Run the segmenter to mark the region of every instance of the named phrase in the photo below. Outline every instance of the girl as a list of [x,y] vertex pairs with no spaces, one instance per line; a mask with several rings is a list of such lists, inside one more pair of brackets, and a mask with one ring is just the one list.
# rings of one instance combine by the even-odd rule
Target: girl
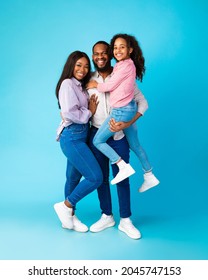
[[[90,61],[88,56],[84,52],[76,51],[69,55],[64,67],[56,88],[56,95],[63,120],[64,128],[60,135],[60,145],[63,152],[67,159],[65,191],[65,202],[55,203],[54,208],[64,228],[73,229],[77,231],[84,232],[88,230],[87,226],[80,222],[74,214],[74,212],[77,202],[101,185],[103,178],[102,172],[93,154],[86,143],[88,134],[89,122],[90,117],[95,113],[97,104],[95,99],[91,99],[88,106],[88,95],[85,86],[90,78]],[[82,175],[85,178],[80,182]]]
[[[110,80],[104,83],[98,83],[94,80],[91,80],[87,85],[87,89],[96,88],[101,92],[110,92],[110,103],[112,110],[109,117],[99,129],[94,139],[94,145],[111,160],[111,164],[117,164],[119,168],[119,171],[115,178],[111,181],[112,184],[116,184],[135,173],[134,169],[128,164],[106,143],[107,139],[115,133],[109,130],[109,122],[111,118],[114,118],[116,122],[122,121],[127,122],[131,120],[135,115],[137,111],[137,105],[133,99],[134,95],[134,90],[135,78],[138,78],[141,82],[145,72],[144,59],[141,48],[134,36],[123,34],[116,34],[111,40],[111,47],[113,50],[113,55],[117,62],[113,70],[113,74]],[[126,136],[130,147],[136,154],[140,160],[145,173],[144,174],[144,182],[142,186],[139,190],[141,192],[159,184],[158,179],[153,175],[151,166],[145,152],[139,143],[136,124],[134,124],[123,130]]]

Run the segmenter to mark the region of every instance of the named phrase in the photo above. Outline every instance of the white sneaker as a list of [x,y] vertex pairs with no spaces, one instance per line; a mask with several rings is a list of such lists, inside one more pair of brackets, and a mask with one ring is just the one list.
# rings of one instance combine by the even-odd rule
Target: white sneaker
[[[88,231],[88,227],[77,218],[77,216],[73,215],[72,218],[73,223],[73,227],[72,229],[78,232],[86,232]],[[65,225],[63,223],[62,226],[64,228],[68,228],[64,226]]]
[[112,227],[115,225],[115,221],[112,215],[110,215],[102,214],[101,218],[95,223],[90,227],[90,231],[93,232],[99,232],[107,228]]
[[135,173],[135,171],[131,166],[130,164],[125,163],[120,169],[119,167],[119,172],[117,174],[114,179],[111,180],[111,184],[113,185],[119,183],[121,181],[122,181]]
[[144,181],[142,185],[138,190],[139,192],[143,192],[151,188],[156,186],[160,183],[158,179],[156,178],[152,172],[147,172],[149,173],[145,173],[144,176]]
[[86,232],[88,231],[88,227],[83,223],[74,215],[72,218],[73,222],[73,230],[77,231],[78,232]]
[[130,218],[121,218],[118,228],[121,231],[127,234],[130,238],[134,239],[138,239],[141,238],[141,234],[139,230],[135,228],[134,224],[133,226],[131,219],[130,221]]
[[60,202],[55,204],[54,203],[54,208],[62,224],[65,228],[72,229],[73,227],[73,223],[72,216],[73,208],[69,208],[63,203],[65,202]]

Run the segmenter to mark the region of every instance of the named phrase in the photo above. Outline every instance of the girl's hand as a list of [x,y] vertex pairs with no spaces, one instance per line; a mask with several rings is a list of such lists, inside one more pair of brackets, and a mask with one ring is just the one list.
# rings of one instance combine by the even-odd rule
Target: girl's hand
[[94,115],[96,111],[99,101],[98,100],[98,96],[97,96],[94,94],[92,94],[89,100],[89,110],[91,111],[92,115]]
[[97,83],[98,85],[97,81],[93,80],[92,80],[88,82],[86,86],[87,91],[88,89],[97,88]]

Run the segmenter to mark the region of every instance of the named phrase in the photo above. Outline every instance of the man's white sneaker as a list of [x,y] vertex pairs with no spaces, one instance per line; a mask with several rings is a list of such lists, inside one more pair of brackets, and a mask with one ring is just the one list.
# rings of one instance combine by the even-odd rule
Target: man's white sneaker
[[156,178],[152,172],[147,172],[149,173],[145,173],[144,176],[144,181],[142,185],[138,190],[139,192],[143,192],[151,188],[156,186],[160,183],[158,179]]
[[[72,218],[73,223],[73,227],[72,229],[78,232],[86,232],[88,231],[88,227],[77,218],[77,216],[73,215]],[[63,228],[67,228],[63,223],[62,226]]]
[[99,232],[107,228],[112,227],[115,225],[115,221],[112,215],[110,215],[102,214],[101,218],[95,223],[92,226],[91,224],[90,231],[93,232]]
[[118,228],[121,231],[127,234],[130,238],[134,239],[138,239],[141,238],[141,234],[139,230],[135,228],[134,224],[133,226],[131,219],[130,221],[130,218],[121,218]]
[[124,165],[123,166],[119,168],[119,172],[117,174],[114,179],[111,180],[111,184],[113,185],[118,183],[129,177],[135,173],[135,170],[132,168],[130,164],[124,163]]
[[72,215],[73,210],[72,208],[68,208],[64,203],[65,202],[61,202],[54,204],[54,207],[55,211],[57,214],[62,224],[66,228],[71,229],[73,228],[73,224]]

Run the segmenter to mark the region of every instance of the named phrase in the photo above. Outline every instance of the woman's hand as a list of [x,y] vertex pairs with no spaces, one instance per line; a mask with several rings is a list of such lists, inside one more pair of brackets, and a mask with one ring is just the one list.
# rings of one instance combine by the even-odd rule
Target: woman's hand
[[94,115],[96,111],[98,103],[99,103],[98,98],[99,97],[94,94],[92,94],[89,100],[89,110],[91,111],[92,115]]
[[92,80],[88,82],[86,86],[87,91],[88,89],[97,88],[97,83],[98,85],[97,81],[93,80]]

